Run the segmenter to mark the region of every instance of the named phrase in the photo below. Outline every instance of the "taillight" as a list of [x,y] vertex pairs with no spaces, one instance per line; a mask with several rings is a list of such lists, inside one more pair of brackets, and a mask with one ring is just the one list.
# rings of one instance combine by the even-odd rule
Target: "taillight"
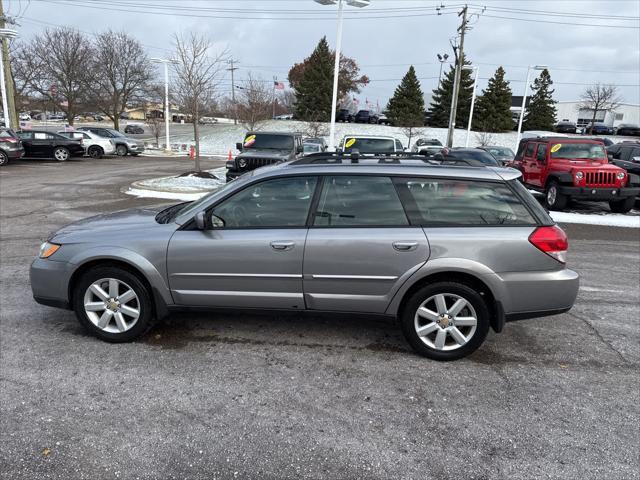
[[562,263],[566,263],[566,256],[568,248],[568,240],[564,231],[556,225],[550,226],[539,227],[529,236],[529,240],[535,247]]
[[14,144],[19,142],[19,139],[11,137],[2,137],[0,140],[8,143],[12,143]]

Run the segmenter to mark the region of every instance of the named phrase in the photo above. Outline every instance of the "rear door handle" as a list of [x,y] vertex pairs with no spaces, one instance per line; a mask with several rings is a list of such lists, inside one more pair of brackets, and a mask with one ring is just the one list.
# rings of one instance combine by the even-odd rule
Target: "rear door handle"
[[281,251],[285,251],[293,249],[295,245],[295,243],[291,241],[272,241],[270,245],[274,250]]
[[395,242],[392,244],[394,249],[398,251],[411,251],[416,250],[417,246],[418,246],[418,242]]

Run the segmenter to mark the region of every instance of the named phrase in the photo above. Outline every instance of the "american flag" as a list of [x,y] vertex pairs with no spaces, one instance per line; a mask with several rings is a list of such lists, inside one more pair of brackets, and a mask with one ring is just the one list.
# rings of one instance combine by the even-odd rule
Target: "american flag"
[[284,90],[285,86],[283,82],[275,81],[274,82],[274,89],[279,90]]

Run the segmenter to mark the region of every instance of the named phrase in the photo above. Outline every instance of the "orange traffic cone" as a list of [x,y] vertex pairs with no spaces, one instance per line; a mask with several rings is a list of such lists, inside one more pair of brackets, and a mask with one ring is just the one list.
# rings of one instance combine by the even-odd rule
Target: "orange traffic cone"
[[233,151],[229,150],[228,155],[228,161],[232,161],[233,159],[232,152]]
[[195,160],[195,148],[192,144],[190,147],[189,154],[189,158],[193,160],[194,158]]

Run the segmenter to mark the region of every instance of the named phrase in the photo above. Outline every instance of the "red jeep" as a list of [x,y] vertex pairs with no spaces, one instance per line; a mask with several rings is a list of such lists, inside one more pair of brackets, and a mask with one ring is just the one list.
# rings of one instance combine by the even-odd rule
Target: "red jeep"
[[567,137],[541,137],[521,140],[515,159],[509,164],[523,173],[522,181],[528,188],[544,193],[546,207],[551,210],[563,210],[570,198],[597,201],[608,201],[612,212],[625,213],[633,208],[636,196],[640,195],[640,179],[637,175],[629,174],[623,169],[609,163],[602,141]]

